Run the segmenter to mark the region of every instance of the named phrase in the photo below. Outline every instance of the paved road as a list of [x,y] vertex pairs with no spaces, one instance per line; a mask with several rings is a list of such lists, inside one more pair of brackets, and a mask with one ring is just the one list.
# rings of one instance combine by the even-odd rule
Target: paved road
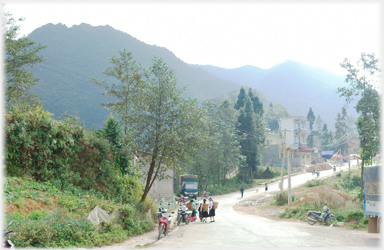
[[[334,248],[354,248],[379,247],[381,243],[381,239],[379,234],[369,234],[365,231],[331,227],[316,224],[312,226],[304,222],[280,221],[272,220],[254,215],[246,215],[235,212],[232,207],[235,203],[241,200],[239,192],[213,197],[215,201],[219,201],[219,206],[217,210],[216,222],[210,223],[193,222],[188,225],[181,225],[173,229],[171,234],[153,243],[149,248],[211,248],[215,249],[230,248],[303,248],[307,247]],[[311,173],[294,176],[292,178],[292,187],[297,186],[313,178]],[[245,198],[255,195],[256,188],[245,190],[244,197]],[[278,190],[278,182],[269,184],[269,190],[272,191]],[[333,174],[333,170],[322,171],[320,177]],[[349,169],[347,165],[341,169]],[[259,188],[259,193],[265,191]],[[285,181],[284,187],[288,187]]]
[[[264,248],[329,248],[378,248],[382,242],[379,234],[369,234],[365,231],[341,228],[329,227],[316,224],[312,226],[307,223],[302,221],[298,222],[272,220],[254,215],[248,215],[235,212],[232,207],[236,202],[241,201],[239,192],[234,193],[218,196],[213,196],[214,200],[219,202],[219,206],[216,212],[216,222],[210,223],[193,222],[188,225],[182,224],[178,227],[174,227],[169,235],[157,240],[157,231],[152,231],[140,236],[134,237],[124,242],[112,245],[106,248],[132,248],[138,245],[144,246],[149,243],[149,248],[191,248],[196,249],[207,248],[211,249]],[[309,180],[314,178],[311,173],[300,174],[292,177],[292,187],[302,184]],[[244,190],[244,199],[256,195],[256,188]],[[278,182],[269,183],[269,192],[278,190]],[[321,171],[320,178],[334,174],[332,169],[325,171]],[[261,186],[257,192],[261,195],[268,195]],[[348,165],[343,165],[342,170],[348,170]],[[287,179],[284,183],[284,188],[287,188]],[[338,166],[337,171],[341,171]]]

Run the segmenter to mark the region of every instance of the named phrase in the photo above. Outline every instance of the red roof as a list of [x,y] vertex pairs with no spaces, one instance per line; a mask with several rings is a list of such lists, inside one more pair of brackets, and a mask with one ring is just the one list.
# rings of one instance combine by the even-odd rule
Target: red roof
[[301,152],[312,152],[312,149],[306,149],[302,148],[304,149],[298,149],[300,153]]

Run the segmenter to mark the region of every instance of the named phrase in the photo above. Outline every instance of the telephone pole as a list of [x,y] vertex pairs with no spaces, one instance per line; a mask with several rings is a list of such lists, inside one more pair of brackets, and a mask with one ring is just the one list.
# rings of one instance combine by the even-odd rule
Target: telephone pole
[[292,201],[291,194],[291,154],[289,146],[287,149],[287,160],[288,176],[288,206],[290,205]]
[[281,175],[280,190],[281,195],[283,192],[284,175],[284,170],[285,154],[285,146],[286,132],[286,128],[284,131],[284,137],[282,139],[282,158],[281,171]]

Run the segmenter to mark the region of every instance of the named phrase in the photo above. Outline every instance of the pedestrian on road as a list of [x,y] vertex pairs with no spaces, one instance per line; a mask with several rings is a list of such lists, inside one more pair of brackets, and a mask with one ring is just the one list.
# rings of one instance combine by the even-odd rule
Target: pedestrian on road
[[215,210],[213,204],[213,199],[211,198],[209,198],[209,214],[211,221],[209,222],[215,222],[214,218],[215,214]]
[[204,199],[203,202],[200,207],[199,212],[201,214],[201,218],[203,219],[209,217],[208,212],[209,211],[205,211],[204,208],[204,204],[206,204],[206,199]]
[[204,190],[202,195],[205,199],[206,194],[206,190],[205,192]]
[[241,198],[243,198],[243,194],[244,190],[243,185],[240,190],[241,194]]
[[265,183],[265,191],[268,191],[268,185],[269,184]]
[[190,201],[192,204],[192,210],[193,208],[192,213],[192,219],[193,217],[195,221],[195,218],[194,217],[196,216],[195,209],[196,211],[196,206],[193,199],[190,200]]

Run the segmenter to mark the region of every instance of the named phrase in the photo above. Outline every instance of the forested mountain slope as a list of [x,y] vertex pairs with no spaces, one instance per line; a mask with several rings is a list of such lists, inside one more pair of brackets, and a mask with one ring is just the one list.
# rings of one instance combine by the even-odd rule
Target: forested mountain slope
[[101,73],[110,65],[107,61],[110,57],[118,55],[118,51],[125,49],[133,55],[134,59],[144,67],[150,66],[153,57],[162,58],[169,68],[174,70],[179,86],[188,86],[186,92],[187,97],[196,97],[201,101],[222,95],[234,90],[239,90],[240,86],[232,81],[219,78],[203,70],[187,64],[175,56],[172,52],[165,48],[146,44],[123,32],[116,30],[109,26],[92,26],[84,23],[69,28],[62,24],[47,24],[33,31],[28,37],[32,40],[48,46],[41,52],[46,61],[40,64],[31,70],[33,74],[41,79],[38,85],[31,90],[40,97],[43,102],[44,108],[58,116],[62,116],[66,111],[70,114],[75,114],[85,121],[85,125],[89,127],[93,125],[97,128],[102,126],[103,122],[107,119],[109,112],[98,104],[107,100],[102,96],[103,90],[90,81],[91,78],[111,80]]

